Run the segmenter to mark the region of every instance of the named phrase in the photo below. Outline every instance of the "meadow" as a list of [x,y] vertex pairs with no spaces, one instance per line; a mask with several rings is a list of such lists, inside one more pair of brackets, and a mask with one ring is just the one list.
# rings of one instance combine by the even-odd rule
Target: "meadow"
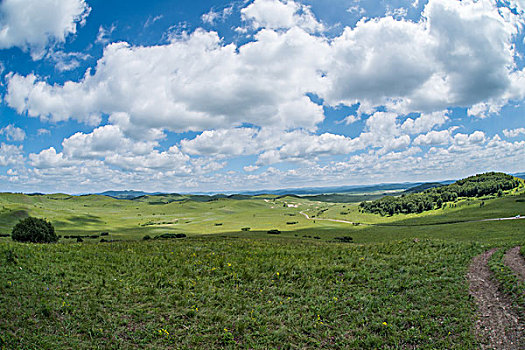
[[[477,349],[480,341],[472,328],[477,316],[465,275],[472,258],[492,247],[525,246],[525,224],[524,220],[477,221],[525,214],[525,195],[522,188],[497,198],[462,199],[443,208],[419,214],[382,216],[360,212],[357,203],[329,203],[294,197],[262,196],[242,199],[222,198],[208,202],[184,199],[172,202],[166,198],[145,197],[137,201],[121,200],[100,196],[38,195],[0,194],[0,229],[7,234],[19,218],[29,215],[45,217],[52,221],[60,235],[96,235],[108,231],[103,243],[99,237],[78,242],[62,238],[58,244],[24,244],[12,242],[9,237],[0,238],[0,349],[80,349],[239,348],[262,349],[272,348],[439,349]],[[522,286],[501,264],[501,250],[491,259],[491,267],[506,290],[516,294],[515,303],[522,308],[524,302],[519,297]],[[164,233],[185,233],[187,238],[142,240],[145,235],[153,237]],[[341,243],[336,237],[351,237],[351,243]],[[268,235],[270,229],[282,231],[277,235]],[[342,220],[360,224],[329,221],[320,219]]]

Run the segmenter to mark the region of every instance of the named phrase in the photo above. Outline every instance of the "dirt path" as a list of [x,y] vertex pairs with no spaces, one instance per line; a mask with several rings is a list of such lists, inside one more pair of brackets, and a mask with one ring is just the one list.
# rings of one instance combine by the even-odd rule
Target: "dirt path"
[[358,224],[350,221],[336,219],[320,218],[312,218],[308,216],[309,215],[301,211],[300,214],[302,214],[306,219],[310,220],[327,221],[343,223],[352,224]]
[[520,325],[517,314],[513,311],[510,300],[498,290],[498,286],[492,279],[492,274],[488,266],[488,261],[492,255],[497,249],[492,249],[474,258],[470,266],[469,271],[467,276],[470,283],[470,293],[474,298],[478,307],[479,319],[476,323],[476,329],[478,334],[483,340],[482,349],[523,349],[520,345],[523,335],[523,330]]
[[312,220],[327,221],[358,225],[377,226],[386,226],[390,227],[393,226],[400,227],[423,226],[432,226],[449,224],[466,223],[488,222],[493,221],[519,220],[525,219],[525,216],[518,215],[518,216],[503,218],[497,218],[466,221],[448,222],[431,224],[415,225],[394,225],[378,224],[358,223],[350,221],[337,219],[321,218],[316,218],[308,217],[310,216],[302,211],[299,213],[307,218],[305,219]]
[[517,276],[523,281],[525,281],[525,260],[520,253],[520,247],[518,246],[507,251],[505,255],[504,260],[505,265],[512,269]]

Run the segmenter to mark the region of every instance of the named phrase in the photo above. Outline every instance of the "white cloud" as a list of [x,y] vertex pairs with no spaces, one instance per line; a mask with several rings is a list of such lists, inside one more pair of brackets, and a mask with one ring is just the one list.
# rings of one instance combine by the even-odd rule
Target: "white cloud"
[[24,50],[29,50],[34,60],[42,58],[45,48],[49,45],[55,43],[61,43],[65,41],[67,36],[71,34],[75,34],[78,24],[83,25],[86,18],[91,10],[84,0],[3,0],[0,4],[0,48],[18,47]]
[[111,41],[110,38],[111,35],[116,28],[117,27],[113,24],[107,29],[102,26],[99,26],[99,30],[95,42],[104,45],[106,45]]
[[100,164],[97,166],[112,166],[126,171],[141,172],[161,169],[179,174],[181,173],[188,174],[193,170],[189,164],[190,158],[174,146],[165,151],[160,151],[155,148],[159,146],[157,141],[138,141],[128,138],[117,125],[106,125],[97,128],[87,134],[79,132],[66,139],[62,142],[63,152],[57,153],[54,147],[44,150],[37,154],[30,154],[31,165],[40,169],[45,169],[78,166],[82,164]]
[[408,13],[408,10],[405,8],[393,8],[395,9],[389,8],[387,7],[386,16],[390,16],[396,19],[401,19],[406,17]]
[[275,29],[288,29],[294,27],[299,27],[311,33],[324,31],[324,27],[315,17],[311,11],[310,7],[291,0],[255,0],[253,3],[241,10],[242,20],[250,22],[254,29],[260,28]]
[[157,15],[159,16],[150,17],[152,16],[148,17],[148,18],[145,24],[144,23],[144,28],[146,28],[152,25],[163,18],[165,16],[161,15]]
[[426,146],[430,145],[434,146],[439,145],[445,145],[450,143],[452,139],[449,130],[443,130],[441,131],[431,131],[426,134],[417,136],[414,140],[413,145],[418,146],[424,145]]
[[23,129],[13,126],[15,125],[10,124],[9,125],[1,129],[0,130],[0,135],[4,135],[8,141],[22,141],[25,139],[26,135],[25,131]]
[[42,151],[38,154],[29,154],[30,164],[37,169],[56,168],[60,168],[72,165],[74,162],[66,160],[62,153],[57,153],[54,147],[49,148]]
[[253,154],[259,150],[258,140],[253,140],[257,134],[257,130],[250,128],[238,128],[236,129],[222,129],[205,131],[201,134],[191,140],[182,140],[181,143],[182,150],[186,153],[193,155],[224,155],[235,156]]
[[41,128],[37,130],[37,135],[40,135],[38,136],[42,135],[51,134],[50,130],[42,128]]
[[283,162],[300,162],[311,163],[318,161],[319,157],[334,155],[343,155],[362,148],[360,140],[346,137],[342,135],[338,135],[326,133],[320,135],[310,134],[304,131],[297,130],[297,131],[287,133],[279,135],[274,135],[275,139],[267,139],[270,147],[258,156],[257,165],[266,165]]
[[511,80],[514,52],[512,48],[512,42],[517,32],[516,24],[510,19],[503,18],[492,0],[478,1],[430,0],[426,6],[421,20],[417,22],[389,17],[362,20],[353,28],[346,28],[341,36],[334,39],[332,46],[334,61],[327,73],[332,84],[326,95],[330,104],[344,103],[349,105],[358,102],[366,105],[377,106],[385,105],[391,110],[400,113],[423,111],[431,112],[457,106],[469,107],[482,102],[501,104],[501,99],[506,99],[505,92],[511,90]]
[[[105,173],[115,177],[110,184],[152,182],[168,186],[238,186],[250,178],[258,184],[314,179],[346,182],[349,175],[404,173],[406,177],[426,174],[447,174],[444,169],[451,165],[458,174],[480,168],[479,161],[487,165],[499,164],[490,158],[489,148],[503,167],[511,168],[522,144],[489,137],[479,130],[470,134],[454,133],[454,107],[467,107],[469,116],[488,117],[497,113],[511,101],[525,98],[525,70],[517,69],[515,41],[520,24],[517,17],[489,0],[429,0],[419,21],[408,20],[402,12],[381,18],[365,19],[334,37],[324,36],[324,28],[308,7],[295,1],[254,0],[240,12],[246,28],[253,36],[244,44],[226,43],[217,33],[199,29],[192,33],[179,32],[166,43],[154,46],[135,46],[121,42],[107,45],[96,66],[86,71],[81,80],[50,84],[45,77],[7,73],[5,102],[20,113],[46,121],[58,122],[74,119],[94,126],[92,132],[75,134],[63,141],[61,151],[51,148],[29,156],[37,179],[48,180],[64,169],[66,179],[85,168],[95,173],[92,178],[79,176],[82,182],[100,183]],[[324,107],[347,106],[360,105],[357,113],[340,120],[348,125],[362,119],[366,127],[358,137],[316,132],[325,118]],[[235,174],[209,175],[224,169],[227,159],[251,154],[258,161]],[[197,131],[199,136],[162,148],[160,140],[167,139],[168,132]],[[259,167],[295,161],[293,171],[270,170],[255,172]],[[208,23],[218,21],[225,12],[207,13],[202,19]],[[523,135],[521,128],[502,132],[507,138]],[[99,41],[106,46],[108,29],[101,27]],[[323,107],[311,101],[311,93],[325,102]],[[331,159],[340,160],[344,155],[349,160],[326,166]],[[97,127],[103,116],[109,116],[107,125]],[[475,160],[460,164],[460,159],[470,157]]]
[[63,152],[68,158],[81,159],[97,158],[111,156],[117,154],[125,154],[144,155],[151,154],[158,143],[153,141],[133,141],[125,136],[118,126],[112,125],[105,125],[94,130],[90,133],[86,134],[79,132],[66,139],[62,142]]
[[513,138],[518,137],[521,135],[525,135],[525,128],[518,128],[514,129],[510,129],[512,130],[507,129],[503,130],[503,134],[508,138]]
[[206,13],[201,16],[201,20],[205,23],[212,25],[217,21],[223,21],[225,20],[232,14],[233,10],[233,5],[222,9],[222,11],[214,11],[213,9]]
[[10,145],[11,144],[0,143],[0,166],[17,165],[22,165],[24,161],[22,146]]
[[359,16],[361,16],[365,14],[366,12],[366,10],[358,5],[352,5],[347,9],[347,13],[348,12],[352,14],[355,14]]
[[[470,115],[481,115],[485,109],[492,113],[512,99],[525,95],[525,88],[518,88],[525,79],[525,72],[514,71],[512,40],[517,32],[516,23],[502,15],[490,0],[478,1],[431,0],[425,7],[422,19],[418,22],[388,17],[361,20],[354,28],[346,28],[340,36],[330,39],[305,32],[301,23],[306,15],[313,16],[310,9],[292,1],[257,0],[242,10],[243,17],[263,28],[254,36],[254,40],[240,46],[224,43],[217,34],[200,29],[191,34],[184,33],[173,38],[169,44],[149,47],[138,47],[123,43],[108,44],[94,71],[88,70],[81,81],[51,86],[35,76],[8,75],[7,103],[19,112],[56,121],[72,118],[97,124],[101,114],[127,113],[130,124],[140,129],[154,128],[175,131],[229,128],[247,123],[262,127],[305,128],[313,131],[324,118],[323,108],[308,99],[307,93],[315,93],[331,106],[360,104],[358,114],[372,114],[380,105],[395,113],[423,112],[425,116],[454,107],[468,107]],[[284,11],[278,16],[271,15],[276,8]]]
[[424,114],[426,113],[421,114],[418,118],[414,119],[409,118],[402,124],[401,129],[412,134],[419,133],[427,132],[431,130],[435,127],[441,126],[449,120],[448,111],[440,111],[431,113]]
[[91,58],[90,54],[85,54],[77,52],[71,52],[67,53],[63,51],[56,51],[54,52],[50,52],[46,57],[54,61],[55,63],[55,68],[59,71],[63,72],[64,71],[70,71],[75,69],[80,66],[81,62]]
[[246,172],[253,172],[259,169],[259,166],[255,166],[251,165],[249,166],[242,167],[244,168],[242,169]]
[[453,145],[448,149],[450,152],[463,153],[471,151],[475,148],[477,148],[486,141],[485,133],[481,131],[476,131],[471,134],[467,134],[459,133],[455,134],[453,138]]
[[344,122],[346,126],[354,123],[360,120],[361,118],[355,115],[348,115],[348,116],[344,118],[341,122]]
[[292,29],[284,33],[262,30],[256,36],[256,41],[243,46],[237,51],[234,45],[223,45],[216,33],[201,30],[174,40],[168,45],[149,47],[133,47],[125,43],[110,44],[105,49],[103,58],[99,60],[94,75],[88,70],[81,82],[66,82],[63,86],[47,84],[31,74],[25,77],[16,74],[7,76],[8,84],[7,103],[20,113],[27,112],[29,116],[59,121],[71,118],[97,124],[101,114],[127,113],[131,124],[143,128],[164,128],[174,131],[193,130],[197,131],[246,123],[262,126],[289,128],[301,127],[312,129],[324,119],[323,108],[306,98],[306,93],[316,88],[321,81],[317,69],[320,62],[326,61],[326,43],[324,39],[311,36],[299,29]]

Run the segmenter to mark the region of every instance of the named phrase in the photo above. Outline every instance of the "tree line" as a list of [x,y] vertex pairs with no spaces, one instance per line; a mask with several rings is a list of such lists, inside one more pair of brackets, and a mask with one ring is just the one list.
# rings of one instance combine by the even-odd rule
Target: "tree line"
[[360,211],[383,215],[387,215],[417,213],[441,208],[446,202],[454,202],[460,197],[479,197],[489,195],[495,195],[502,196],[504,191],[510,190],[519,186],[521,181],[513,176],[502,173],[491,172],[480,174],[463,179],[449,185],[432,188],[419,193],[408,194],[404,194],[398,197],[388,196],[373,201],[360,203]]

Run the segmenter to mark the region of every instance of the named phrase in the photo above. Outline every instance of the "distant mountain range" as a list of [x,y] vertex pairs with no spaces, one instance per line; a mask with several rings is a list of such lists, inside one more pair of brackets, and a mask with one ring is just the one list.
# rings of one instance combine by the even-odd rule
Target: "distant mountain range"
[[[303,196],[308,195],[333,194],[358,194],[380,192],[400,191],[407,190],[414,188],[417,190],[424,189],[449,183],[451,182],[433,183],[415,183],[405,182],[407,183],[387,184],[382,184],[366,186],[358,186],[321,187],[299,188],[294,188],[274,190],[245,191],[233,192],[225,192],[218,194],[215,192],[207,192],[191,193],[192,197],[212,197],[216,198],[248,197],[262,195],[274,195],[278,196],[291,195]],[[163,196],[167,195],[174,196],[182,196],[181,194],[175,193],[149,192],[128,190],[124,191],[107,191],[96,194],[107,196],[118,199],[134,199],[145,196]]]
[[[278,196],[291,195],[305,196],[310,195],[333,194],[362,194],[378,192],[403,191],[407,193],[421,192],[429,188],[450,184],[457,180],[447,180],[438,182],[409,182],[388,184],[343,186],[323,187],[290,188],[286,189],[249,191],[226,191],[221,193],[215,192],[201,192],[187,193],[193,196],[197,196],[219,198],[234,197],[266,195],[274,195]],[[95,194],[107,196],[118,199],[134,199],[145,196],[160,196],[164,195],[177,196],[182,196],[184,194],[160,192],[149,192],[129,190],[123,191],[107,191]],[[525,173],[516,173],[510,175],[525,179]]]
[[165,193],[159,192],[151,193],[147,192],[130,190],[125,190],[123,191],[107,191],[100,193],[95,193],[98,195],[102,195],[115,198],[118,199],[132,199],[143,196],[150,195],[161,195]]

